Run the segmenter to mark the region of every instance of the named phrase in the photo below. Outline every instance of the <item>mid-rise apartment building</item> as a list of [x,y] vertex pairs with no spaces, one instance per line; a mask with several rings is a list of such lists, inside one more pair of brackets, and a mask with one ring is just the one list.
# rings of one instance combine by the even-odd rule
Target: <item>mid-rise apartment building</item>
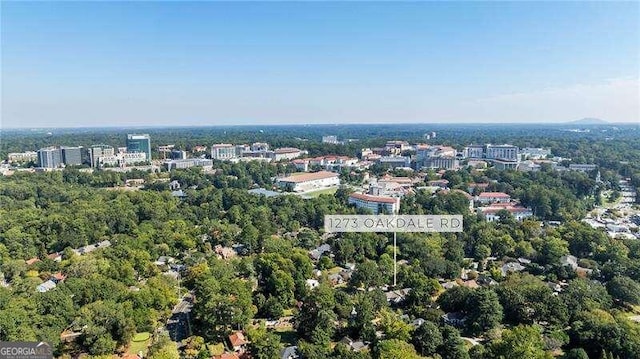
[[8,161],[11,162],[20,162],[18,163],[24,162],[37,161],[38,159],[38,153],[34,151],[27,151],[25,152],[13,153],[9,153],[7,157]]
[[377,196],[373,195],[358,193],[352,193],[348,199],[348,203],[356,206],[357,208],[370,210],[374,214],[379,214],[383,213],[390,214],[398,213],[400,204],[400,198],[398,197]]

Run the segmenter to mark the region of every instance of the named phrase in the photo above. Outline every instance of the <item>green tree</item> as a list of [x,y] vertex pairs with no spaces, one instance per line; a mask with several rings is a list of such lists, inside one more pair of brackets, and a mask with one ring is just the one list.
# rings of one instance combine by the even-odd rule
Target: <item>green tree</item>
[[617,276],[612,279],[607,283],[606,287],[611,296],[616,299],[625,302],[636,305],[640,304],[640,284],[628,277],[624,276]]
[[486,288],[483,288],[473,291],[467,300],[468,315],[467,324],[472,331],[478,334],[496,327],[501,323],[503,316],[503,309],[500,303],[497,295],[492,289]]
[[419,353],[423,356],[427,355],[428,356],[435,354],[438,348],[443,345],[443,338],[439,328],[433,322],[426,321],[415,329],[413,335],[412,342]]
[[469,355],[467,350],[458,330],[453,327],[448,325],[444,325],[441,329],[443,339],[443,343],[438,352],[443,359],[468,359]]
[[262,326],[256,329],[251,329],[247,331],[249,342],[250,340],[249,351],[253,358],[262,359],[268,359],[277,357],[282,347],[279,336],[272,332],[269,332]]
[[395,313],[389,309],[386,308],[381,311],[380,316],[381,320],[379,326],[380,330],[385,334],[385,338],[390,339],[396,339],[404,341],[408,341],[411,337],[412,326],[404,321]]
[[520,358],[543,359],[550,359],[554,357],[544,350],[544,342],[542,336],[542,329],[538,326],[528,326],[520,325],[512,329],[503,331],[501,339],[491,344],[491,352],[498,358]]
[[416,352],[413,345],[397,339],[389,339],[380,341],[375,345],[373,352],[373,358],[378,359],[395,359],[399,358],[410,359],[419,359],[420,357]]

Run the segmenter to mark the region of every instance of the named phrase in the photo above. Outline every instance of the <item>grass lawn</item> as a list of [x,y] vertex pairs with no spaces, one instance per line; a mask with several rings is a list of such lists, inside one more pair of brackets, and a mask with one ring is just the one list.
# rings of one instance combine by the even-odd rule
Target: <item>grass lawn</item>
[[141,350],[145,355],[150,342],[150,332],[142,332],[140,333],[136,333],[133,338],[129,347],[128,352],[132,354],[138,354]]
[[305,192],[304,195],[315,198],[323,194],[329,194],[333,195],[337,190],[339,188],[335,187],[330,187],[332,188],[327,188],[314,191]]

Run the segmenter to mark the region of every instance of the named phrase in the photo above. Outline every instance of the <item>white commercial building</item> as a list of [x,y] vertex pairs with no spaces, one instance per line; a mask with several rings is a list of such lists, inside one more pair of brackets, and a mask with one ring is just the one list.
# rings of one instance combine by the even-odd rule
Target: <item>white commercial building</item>
[[333,135],[329,135],[327,136],[323,136],[322,139],[322,143],[333,144],[338,144],[339,142],[337,136]]
[[389,168],[405,167],[409,167],[411,162],[410,157],[406,156],[385,156],[378,158],[377,161],[380,165],[384,165],[389,166]]
[[551,150],[542,148],[530,148],[526,147],[528,148],[521,148],[520,153],[524,159],[544,159],[551,155]]
[[569,167],[570,170],[584,172],[589,172],[595,170],[597,167],[597,165],[593,164],[570,164]]
[[339,175],[336,173],[325,171],[318,171],[320,172],[309,173],[305,173],[277,179],[276,183],[280,188],[295,192],[303,192],[318,189],[329,187],[338,186],[340,183]]
[[482,145],[471,145],[465,147],[463,154],[465,158],[484,158],[484,146]]
[[302,151],[300,149],[294,148],[278,148],[280,149],[275,149],[273,152],[273,160],[277,162],[277,161],[286,160],[291,160],[299,157],[302,155]]
[[122,152],[114,155],[104,156],[98,157],[98,164],[102,166],[120,166],[133,165],[147,162],[147,154],[144,152],[132,152],[130,153]]
[[211,148],[211,155],[212,159],[221,160],[228,160],[237,158],[236,146],[229,144],[214,144]]
[[488,144],[486,147],[485,155],[487,159],[493,159],[514,161],[518,161],[518,155],[519,151],[517,146],[510,145],[504,144],[506,145],[494,145]]
[[424,159],[423,163],[423,167],[433,169],[445,169],[449,170],[449,169],[453,170],[459,168],[459,162],[456,157],[448,156],[438,156],[434,157],[428,157]]
[[178,169],[183,169],[193,167],[213,167],[213,161],[209,159],[195,158],[185,159],[173,160],[165,161],[165,165],[167,170]]

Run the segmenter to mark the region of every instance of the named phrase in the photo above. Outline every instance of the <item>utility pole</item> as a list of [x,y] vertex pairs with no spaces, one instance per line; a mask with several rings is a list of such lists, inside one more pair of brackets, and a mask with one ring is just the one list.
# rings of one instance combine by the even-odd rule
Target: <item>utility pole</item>
[[397,283],[397,232],[395,232],[393,233],[394,237],[394,267],[393,284],[394,288],[396,287]]
[[[395,288],[397,284],[397,232],[393,231],[394,241],[394,259],[393,257],[394,263],[394,268],[393,283],[393,287]],[[398,216],[399,212],[399,202],[398,204],[398,208],[395,212],[394,215]]]

